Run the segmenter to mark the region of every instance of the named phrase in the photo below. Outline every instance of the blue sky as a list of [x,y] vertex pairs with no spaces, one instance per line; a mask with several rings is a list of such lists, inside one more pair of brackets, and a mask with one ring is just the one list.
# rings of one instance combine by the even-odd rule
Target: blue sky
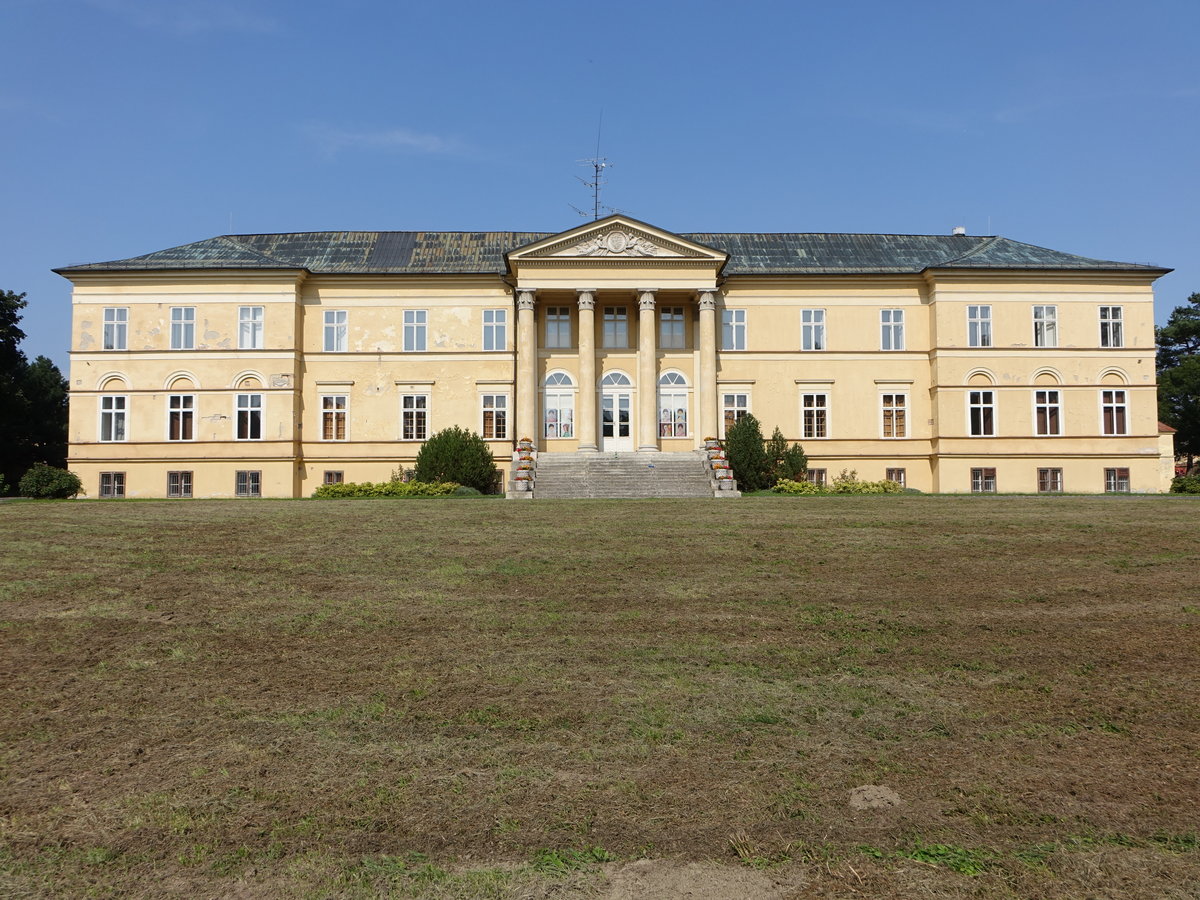
[[0,0],[6,76],[0,80],[0,288],[28,292],[25,352],[67,362],[70,285],[50,267],[128,257],[224,233],[320,230],[559,230],[582,221],[569,205],[590,206],[578,160],[594,155],[602,115],[601,153],[612,161],[604,202],[636,217],[674,231],[817,231],[949,233],[955,225],[1084,255],[1175,267],[1158,285],[1158,320],[1200,288],[1198,205],[1200,129],[1200,74],[1195,67],[1200,2],[1143,2],[766,2],[717,3],[423,2],[263,0]]

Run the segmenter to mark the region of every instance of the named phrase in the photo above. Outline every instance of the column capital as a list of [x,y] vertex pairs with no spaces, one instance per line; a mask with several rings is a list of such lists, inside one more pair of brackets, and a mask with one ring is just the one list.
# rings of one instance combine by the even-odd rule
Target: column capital
[[653,311],[655,307],[655,297],[656,289],[644,289],[638,289],[639,301],[639,309]]
[[535,291],[532,289],[517,289],[517,304],[518,310],[534,310],[534,299]]
[[703,310],[707,309],[711,309],[715,310],[716,306],[715,294],[715,290],[700,290],[698,300],[699,308]]
[[578,300],[577,301],[579,309],[594,309],[595,305],[595,289],[577,289]]

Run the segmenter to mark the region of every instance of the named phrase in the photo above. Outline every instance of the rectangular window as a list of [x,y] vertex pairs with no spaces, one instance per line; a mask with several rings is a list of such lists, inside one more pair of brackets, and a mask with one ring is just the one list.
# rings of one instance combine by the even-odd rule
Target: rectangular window
[[172,441],[193,441],[194,435],[195,395],[168,395],[168,439]]
[[885,480],[896,483],[902,486],[906,486],[906,469],[902,468],[887,468],[885,471]]
[[241,306],[239,310],[239,349],[264,349],[264,306]]
[[1105,468],[1105,491],[1109,493],[1127,493],[1131,491],[1130,482],[1130,472],[1128,468]]
[[1126,390],[1103,390],[1101,394],[1103,434],[1109,436],[1124,435],[1128,433],[1127,424]]
[[171,350],[189,350],[194,349],[195,319],[195,307],[170,307],[171,323]]
[[883,309],[881,313],[881,349],[887,351],[904,350],[904,309]]
[[103,312],[103,350],[118,350],[122,351],[127,349],[127,334],[128,308],[105,308]]
[[660,311],[660,324],[659,347],[666,349],[683,349],[685,345],[685,324],[683,307],[663,307]]
[[1117,306],[1100,306],[1100,346],[1108,348],[1120,348],[1124,346],[1123,339],[1123,307]]
[[485,440],[504,440],[508,439],[507,421],[508,395],[502,394],[484,394],[482,398],[482,435]]
[[261,471],[240,471],[235,472],[235,496],[240,497],[261,497]]
[[325,470],[323,476],[323,483],[327,485],[332,484],[340,484],[344,483],[344,471]]
[[322,441],[344,441],[347,437],[347,423],[348,397],[344,395],[323,395],[321,399],[322,407]]
[[1033,310],[1034,340],[1034,347],[1056,348],[1058,344],[1057,327],[1057,306],[1034,305]]
[[571,339],[571,320],[569,307],[550,306],[545,309],[545,347],[552,349],[570,348],[572,344]]
[[168,471],[167,497],[172,498],[191,498],[193,494],[193,473],[189,471]]
[[324,335],[323,348],[325,352],[347,352],[348,346],[348,312],[344,310],[325,310],[324,315]]
[[100,475],[100,485],[99,496],[102,498],[123,498],[125,495],[125,472],[102,472]]
[[628,334],[628,316],[626,307],[604,307],[603,318],[602,346],[606,348],[625,348],[629,347]]
[[969,391],[969,414],[970,436],[994,436],[995,432],[994,409],[994,391]]
[[263,394],[236,394],[236,439],[241,440],[261,440],[263,433],[262,429],[263,419]]
[[488,351],[503,351],[507,349],[506,331],[507,309],[484,309],[483,314],[483,350]]
[[968,331],[969,347],[992,347],[991,319],[991,307],[987,305],[968,305]]
[[825,309],[801,309],[801,351],[820,351],[826,349],[825,321]]
[[404,310],[403,315],[403,352],[426,352],[427,310]]
[[428,409],[429,399],[427,395],[417,394],[406,394],[401,397],[401,440],[424,441],[428,436]]
[[903,438],[907,436],[907,395],[902,393],[890,393],[881,395],[882,415],[882,434],[884,438]]
[[116,396],[109,395],[100,397],[100,442],[124,442],[127,438],[127,431],[126,427],[128,406],[128,398],[124,396]]
[[823,486],[827,484],[827,470],[823,468],[808,468],[805,473],[805,480],[811,483]]
[[1063,490],[1063,470],[1060,468],[1038,468],[1037,473],[1037,489],[1039,493],[1061,493]]
[[996,474],[996,468],[971,468],[971,491],[978,493],[995,493],[997,489]]
[[749,413],[749,395],[745,393],[723,393],[723,423],[725,432]]
[[823,393],[804,393],[802,397],[802,438],[828,438],[828,395]]
[[744,351],[746,347],[746,309],[724,309],[722,313],[722,350]]
[[1036,390],[1035,395],[1035,433],[1039,436],[1057,436],[1061,434],[1060,396],[1059,390]]

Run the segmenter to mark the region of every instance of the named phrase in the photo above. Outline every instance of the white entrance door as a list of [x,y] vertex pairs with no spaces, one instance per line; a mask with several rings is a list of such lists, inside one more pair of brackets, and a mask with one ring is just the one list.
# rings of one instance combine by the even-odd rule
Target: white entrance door
[[601,451],[632,451],[633,447],[631,432],[631,394],[627,392],[606,392],[601,395]]

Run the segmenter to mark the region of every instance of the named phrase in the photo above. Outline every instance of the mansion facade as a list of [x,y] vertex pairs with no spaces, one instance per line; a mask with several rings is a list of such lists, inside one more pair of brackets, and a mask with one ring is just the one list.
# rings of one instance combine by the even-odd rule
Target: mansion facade
[[618,214],[559,233],[338,232],[222,236],[134,258],[56,269],[73,283],[69,464],[91,497],[303,497],[327,481],[383,481],[412,462],[426,437],[454,424],[482,434],[508,478],[516,440],[531,437],[540,453],[692,451],[748,413],[804,446],[814,480],[854,468],[862,479],[892,479],[926,492],[1166,491],[1172,474],[1171,438],[1157,424],[1152,284],[1170,269],[1085,258],[996,237],[949,235],[672,233]]

